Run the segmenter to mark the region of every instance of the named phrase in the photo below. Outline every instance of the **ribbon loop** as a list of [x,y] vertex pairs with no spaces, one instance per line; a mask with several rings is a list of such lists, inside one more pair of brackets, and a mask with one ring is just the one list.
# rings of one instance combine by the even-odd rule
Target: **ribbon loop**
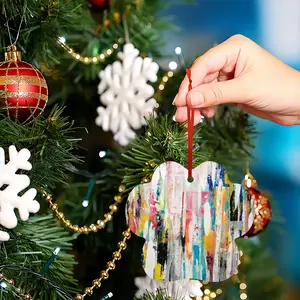
[[[194,117],[194,109],[188,106],[187,107],[187,112],[188,132],[188,181],[191,182],[193,181],[192,171],[193,167],[193,155],[192,157],[193,151],[193,137]],[[192,90],[192,86],[191,71],[190,69],[187,69],[186,72],[189,82],[188,92]]]

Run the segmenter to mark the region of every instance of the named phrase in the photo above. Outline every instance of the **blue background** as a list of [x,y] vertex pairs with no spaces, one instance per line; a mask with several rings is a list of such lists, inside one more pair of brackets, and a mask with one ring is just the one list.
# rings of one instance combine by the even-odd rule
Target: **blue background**
[[[251,171],[259,183],[259,188],[271,192],[275,201],[274,206],[278,205],[282,216],[285,221],[278,224],[281,220],[275,216],[277,223],[270,227],[273,237],[271,243],[273,254],[278,261],[281,274],[289,281],[299,284],[300,280],[299,256],[300,242],[299,236],[300,230],[300,201],[299,197],[300,179],[300,127],[284,127],[261,120],[257,120],[258,130],[260,134],[256,141],[256,150],[254,151],[255,161],[251,163]],[[180,33],[167,32],[165,38],[168,42],[164,50],[168,54],[173,53],[176,46],[182,47],[185,58],[193,58],[202,53],[209,48],[233,35],[239,33],[247,36],[268,49],[262,34],[263,22],[268,22],[261,17],[260,0],[197,0],[194,5],[180,5],[172,7],[165,14],[175,16],[175,24],[182,28]],[[300,53],[290,61],[284,61],[297,69],[300,65]],[[284,59],[279,53],[278,58]],[[294,38],[299,39],[300,35]],[[176,59],[175,53],[173,59]]]

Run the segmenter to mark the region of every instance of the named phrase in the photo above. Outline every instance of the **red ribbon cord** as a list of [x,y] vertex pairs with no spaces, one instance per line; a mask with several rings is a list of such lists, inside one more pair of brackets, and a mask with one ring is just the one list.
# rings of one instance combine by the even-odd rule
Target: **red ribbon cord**
[[[194,109],[187,106],[187,112],[188,132],[188,178],[191,179],[192,179],[193,158],[193,138],[194,118]],[[191,71],[190,69],[187,69],[186,72],[189,82],[188,91],[190,91],[192,90],[192,86]]]

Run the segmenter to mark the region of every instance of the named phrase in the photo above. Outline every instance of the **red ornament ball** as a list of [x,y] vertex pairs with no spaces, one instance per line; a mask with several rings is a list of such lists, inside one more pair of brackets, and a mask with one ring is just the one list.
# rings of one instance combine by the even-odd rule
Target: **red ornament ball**
[[90,3],[96,5],[96,6],[100,6],[100,7],[104,5],[105,1],[106,0],[89,0]]
[[272,213],[270,204],[269,200],[265,195],[255,188],[256,186],[255,181],[255,183],[250,186],[252,187],[246,187],[248,191],[249,195],[250,194],[254,201],[254,221],[252,226],[248,232],[244,235],[244,238],[246,238],[254,236],[263,231],[269,223],[271,219],[271,215]]
[[109,8],[110,0],[89,0],[90,3],[96,7],[101,8],[99,9],[104,9]]
[[37,117],[44,109],[48,100],[48,89],[46,81],[41,72],[34,67],[32,65],[21,60],[21,54],[14,45],[10,47],[8,47],[8,51],[5,56],[5,61],[0,64],[0,90],[5,91],[4,95],[0,95],[0,112],[6,114],[9,118],[23,122],[27,122]]

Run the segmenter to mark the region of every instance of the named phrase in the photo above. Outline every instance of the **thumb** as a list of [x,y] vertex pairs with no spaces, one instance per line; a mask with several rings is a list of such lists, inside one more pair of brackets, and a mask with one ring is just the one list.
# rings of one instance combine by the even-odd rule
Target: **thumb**
[[229,104],[244,103],[248,100],[247,91],[242,81],[238,78],[227,81],[216,82],[205,84],[200,85],[194,88],[188,93],[187,98],[187,105],[196,108],[202,108],[214,106],[222,104]]

